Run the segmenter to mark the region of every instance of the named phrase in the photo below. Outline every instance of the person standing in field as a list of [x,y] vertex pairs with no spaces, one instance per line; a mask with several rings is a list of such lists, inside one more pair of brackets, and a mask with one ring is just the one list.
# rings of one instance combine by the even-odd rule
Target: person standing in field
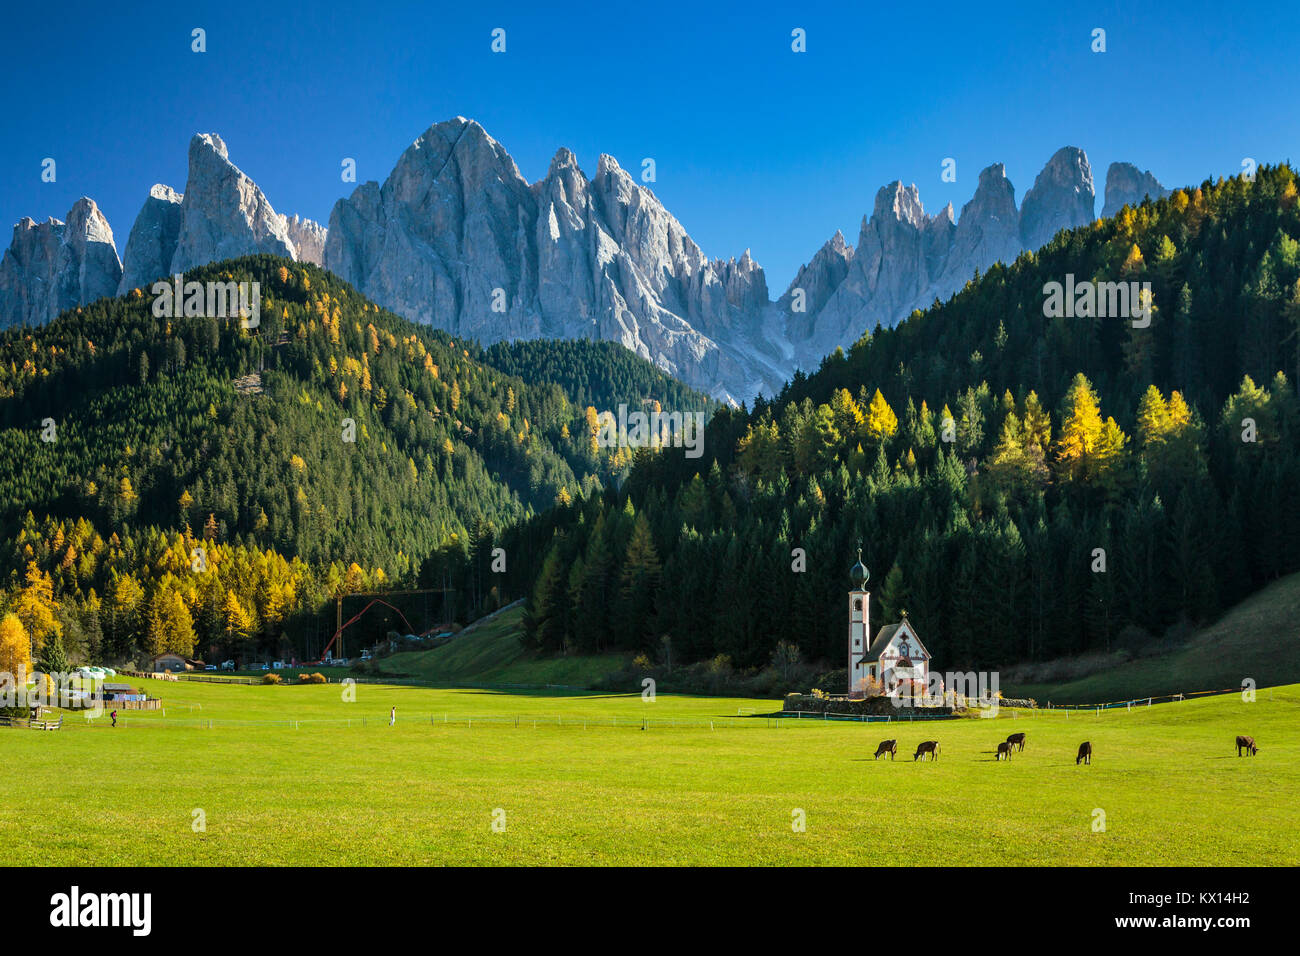
[[395,716],[396,710],[395,705],[391,708],[390,715],[390,727],[395,724]]
[[116,728],[117,719],[117,715],[116,710],[112,710],[110,715],[112,722],[112,727]]

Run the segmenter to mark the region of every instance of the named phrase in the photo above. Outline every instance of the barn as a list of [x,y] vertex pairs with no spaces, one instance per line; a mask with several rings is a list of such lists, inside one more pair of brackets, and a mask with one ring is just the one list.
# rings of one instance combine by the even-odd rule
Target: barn
[[134,701],[143,701],[147,699],[147,695],[138,689],[130,685],[122,683],[104,683],[100,689],[103,700],[106,704]]
[[184,657],[173,653],[164,653],[152,658],[152,671],[159,673],[179,673],[187,671],[190,667]]

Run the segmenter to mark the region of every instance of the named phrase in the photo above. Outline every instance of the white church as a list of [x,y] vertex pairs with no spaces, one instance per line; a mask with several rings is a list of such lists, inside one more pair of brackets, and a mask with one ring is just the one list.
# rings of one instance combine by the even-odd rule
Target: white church
[[849,630],[848,695],[850,699],[859,699],[878,694],[893,696],[924,696],[927,691],[930,663],[930,655],[903,610],[900,622],[881,627],[872,640],[869,628],[869,593],[866,589],[869,573],[863,562],[859,548],[857,564],[850,571],[851,579],[859,585],[849,591]]

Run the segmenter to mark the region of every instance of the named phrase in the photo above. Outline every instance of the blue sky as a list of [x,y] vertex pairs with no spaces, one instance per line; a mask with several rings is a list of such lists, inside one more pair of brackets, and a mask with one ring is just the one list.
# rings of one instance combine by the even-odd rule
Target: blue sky
[[[326,222],[333,202],[353,189],[338,176],[343,156],[357,159],[359,180],[384,179],[401,151],[430,124],[460,114],[476,119],[509,150],[529,181],[541,177],[558,146],[572,147],[589,175],[603,151],[638,173],[643,156],[657,161],[655,192],[710,256],[738,256],[747,246],[766,269],[774,297],[837,227],[852,243],[880,185],[894,179],[917,183],[928,212],[969,200],[982,166],[1004,161],[1019,201],[1050,154],[1064,144],[1084,147],[1100,194],[1109,162],[1130,160],[1171,186],[1240,171],[1243,156],[1263,163],[1300,158],[1300,3],[1277,8],[1198,4],[1034,4],[698,3],[582,4],[457,3],[280,5],[229,0],[177,9],[171,5],[10,4],[4,15],[5,107],[0,113],[0,223],[64,215],[77,196],[90,195],[105,209],[122,253],[133,220],[154,181],[184,189],[187,143],[195,131],[216,131],[277,209]],[[190,52],[193,27],[207,30],[207,53]],[[44,157],[58,161],[56,184],[39,180]],[[506,54],[491,53],[491,30],[506,29]],[[792,29],[806,30],[807,53],[791,52]],[[957,159],[957,182],[940,181],[945,157]],[[1107,52],[1089,50],[1095,27],[1106,29]]]

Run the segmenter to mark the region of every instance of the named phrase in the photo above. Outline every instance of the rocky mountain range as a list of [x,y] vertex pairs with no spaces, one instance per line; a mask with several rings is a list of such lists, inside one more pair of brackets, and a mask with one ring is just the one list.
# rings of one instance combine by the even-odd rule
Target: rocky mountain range
[[186,190],[182,194],[163,184],[153,185],[129,234],[123,259],[119,260],[111,227],[94,202],[86,197],[76,201],[65,222],[53,219],[39,225],[26,217],[15,226],[12,242],[0,263],[0,327],[42,324],[66,309],[149,285],[155,280],[212,261],[261,252],[322,264],[325,228],[311,221],[277,214],[256,184],[229,160],[226,144],[216,134],[200,134],[191,139]]
[[[1067,146],[1052,156],[1019,206],[1001,163],[982,170],[974,196],[956,217],[950,203],[933,217],[925,212],[917,186],[892,182],[879,190],[871,214],[863,218],[856,246],[837,231],[799,271],[791,285],[773,302],[763,270],[747,252],[734,259],[709,259],[654,194],[605,154],[589,179],[568,148],[557,151],[544,178],[529,184],[505,149],[474,121],[459,117],[431,127],[403,153],[384,183],[366,182],[335,204],[327,229],[309,220],[278,214],[256,184],[230,161],[225,143],[215,134],[198,134],[191,140],[185,193],[154,185],[131,230],[121,263],[108,224],[91,199],[80,199],[64,222],[21,220],[0,266],[0,327],[45,322],[64,309],[139,287],[196,265],[251,253],[270,253],[322,265],[395,313],[489,343],[524,338],[597,338],[617,341],[684,381],[724,400],[744,401],[777,391],[797,368],[815,368],[822,357],[878,324],[892,327],[913,311],[955,293],[978,271],[1044,244],[1059,230],[1092,222],[1096,197],[1091,169],[1083,150]],[[1168,193],[1151,175],[1126,162],[1109,167],[1103,215]]]
[[38,325],[49,321],[62,312],[102,297],[116,294],[122,270],[109,224],[95,203],[84,196],[75,203],[64,221],[50,218],[42,224],[25,217],[15,225],[11,245],[0,261],[0,327],[16,324]]

